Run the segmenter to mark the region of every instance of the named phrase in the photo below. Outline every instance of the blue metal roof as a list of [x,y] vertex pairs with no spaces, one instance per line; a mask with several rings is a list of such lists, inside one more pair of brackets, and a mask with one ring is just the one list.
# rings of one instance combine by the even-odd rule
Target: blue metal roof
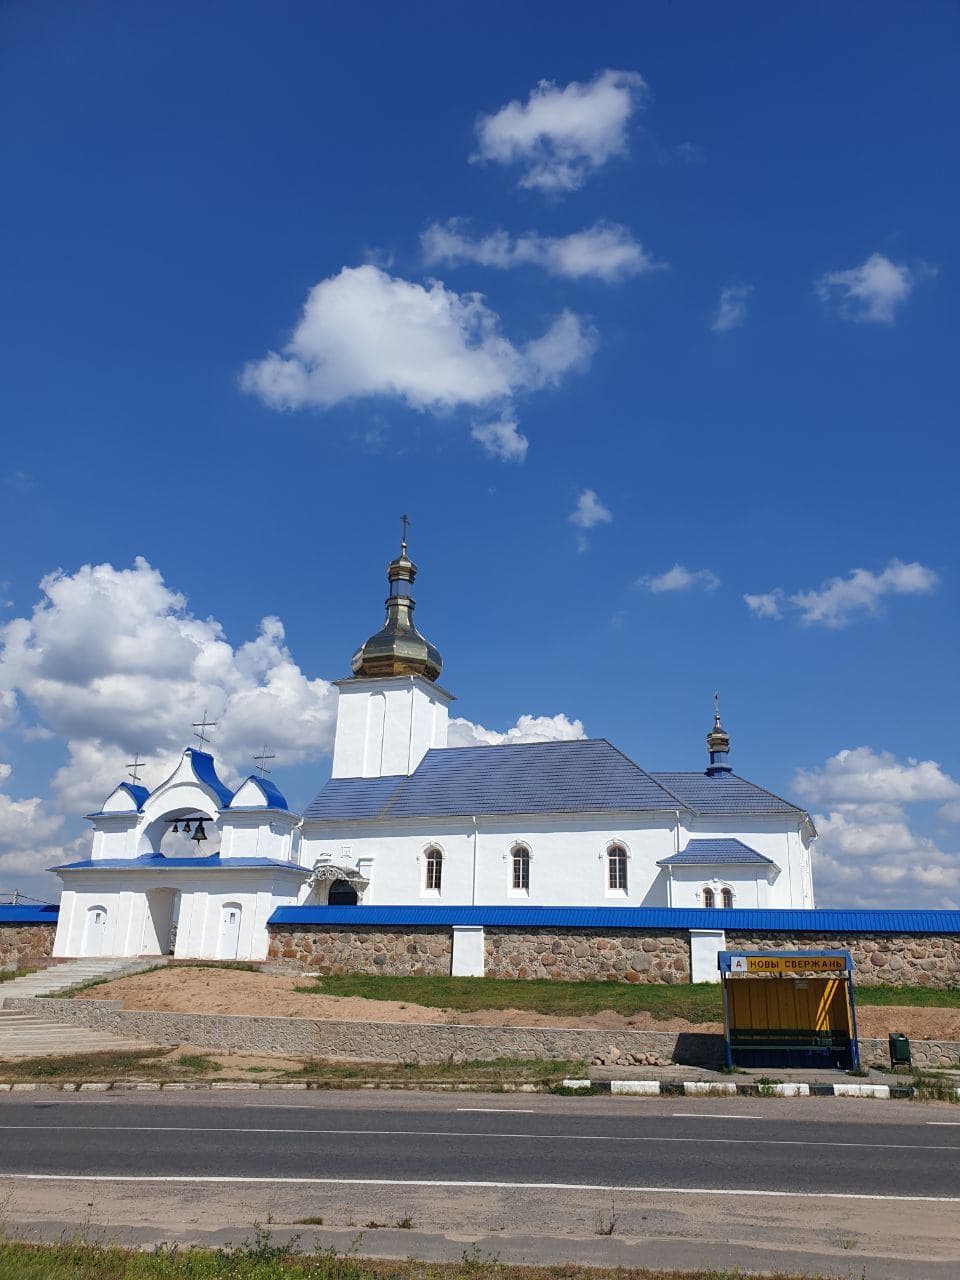
[[[238,794],[241,789],[249,782],[256,784],[262,792],[267,808],[283,810],[288,811],[289,807],[285,798],[277,786],[267,777],[254,774],[250,776],[241,783],[234,795]],[[260,806],[243,806],[252,808]]]
[[681,851],[658,861],[657,866],[686,865],[748,865],[753,864],[769,866],[774,865],[772,860],[760,854],[736,838],[703,838],[689,840],[685,848]]
[[21,905],[0,905],[0,925],[56,924],[58,918],[59,906],[54,904],[48,905]]
[[746,931],[771,931],[789,933],[849,933],[872,932],[960,934],[960,911],[835,910],[825,909],[712,909],[688,908],[438,906],[407,906],[305,907],[277,907],[268,923],[279,925],[371,925],[375,926],[482,925],[493,927],[515,927],[689,929],[724,929],[729,932]]
[[198,779],[212,789],[219,799],[222,807],[228,805],[234,793],[224,784],[217,774],[212,754],[193,748],[187,748],[187,753],[191,755],[193,770]]
[[[141,811],[144,804],[150,794],[148,788],[140,785],[126,782],[121,782],[111,795],[118,790],[125,790],[134,801],[137,813]],[[129,811],[122,810],[105,812],[102,807],[100,811],[86,815],[87,818],[121,816]]]
[[130,859],[89,859],[48,868],[52,871],[121,870],[170,870],[183,869],[222,870],[227,871],[245,868],[274,868],[296,872],[304,876],[310,875],[310,870],[297,864],[269,858],[255,858],[231,857],[223,859],[217,854],[201,857],[168,857],[160,853],[153,852]]
[[648,811],[670,812],[678,809],[678,801],[641,768],[604,739],[435,749],[428,751],[414,773],[407,778],[331,780],[306,810],[305,817],[340,818],[432,817],[551,812]]
[[737,814],[752,815],[790,813],[803,814],[805,811],[776,795],[732,773],[709,774],[704,773],[656,772],[651,777],[680,801],[681,805],[699,814]]

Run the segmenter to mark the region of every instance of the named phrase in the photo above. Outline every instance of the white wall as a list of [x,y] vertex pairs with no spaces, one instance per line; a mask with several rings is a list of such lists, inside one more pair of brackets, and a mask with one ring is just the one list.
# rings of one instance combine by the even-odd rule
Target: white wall
[[448,706],[453,696],[421,676],[351,680],[338,681],[339,694],[332,771],[332,777],[377,777],[412,773],[429,749],[447,745]]
[[[802,865],[803,845],[792,816],[749,819],[749,826],[731,821],[677,827],[676,815],[560,815],[478,819],[475,831],[473,818],[337,822],[304,821],[301,856],[302,865],[312,867],[321,854],[348,866],[365,859],[371,884],[364,896],[364,904],[395,905],[435,901],[453,904],[591,906],[612,905],[671,906],[669,874],[656,863],[699,836],[731,836],[772,860],[776,867],[674,868],[672,906],[699,906],[698,893],[705,882],[733,888],[736,906],[782,908],[812,906],[808,874]],[[608,890],[605,853],[612,843],[620,843],[628,852],[628,886],[625,895]],[[516,842],[526,845],[531,852],[529,894],[516,893],[511,886],[511,849]],[[424,888],[425,850],[434,843],[444,855],[441,893]]]

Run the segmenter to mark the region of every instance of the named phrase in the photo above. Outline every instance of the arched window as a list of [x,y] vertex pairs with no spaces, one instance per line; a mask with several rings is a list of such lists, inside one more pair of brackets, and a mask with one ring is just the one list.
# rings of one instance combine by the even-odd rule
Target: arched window
[[327,905],[332,906],[356,906],[358,902],[358,895],[355,886],[345,879],[336,879],[329,886]]
[[627,888],[627,852],[621,845],[612,845],[607,852],[607,876],[608,890],[626,892]]
[[424,888],[428,891],[439,892],[441,888],[442,876],[443,855],[440,849],[436,847],[429,847],[425,854]]
[[713,889],[709,887],[704,887],[702,890],[702,903],[704,908],[709,909],[713,909],[715,906],[715,895]]
[[720,897],[721,901],[720,904],[723,909],[732,909],[733,905],[733,891],[729,888],[725,887],[721,889]]
[[514,847],[511,853],[512,870],[511,885],[512,890],[518,892],[528,892],[530,884],[530,852],[526,847],[518,845]]

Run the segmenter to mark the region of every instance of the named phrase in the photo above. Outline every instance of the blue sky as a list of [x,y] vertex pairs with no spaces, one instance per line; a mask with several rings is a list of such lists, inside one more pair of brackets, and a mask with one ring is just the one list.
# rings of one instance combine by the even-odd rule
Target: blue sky
[[0,889],[52,890],[39,870],[81,830],[76,820],[139,748],[158,778],[207,699],[222,718],[218,749],[234,772],[265,737],[279,754],[275,777],[301,804],[327,772],[333,679],[347,673],[351,651],[380,623],[384,565],[395,549],[400,512],[410,512],[421,627],[445,655],[444,681],[465,721],[504,733],[523,716],[556,718],[521,731],[608,736],[648,769],[699,768],[717,686],[738,771],[811,807],[822,831],[816,884],[821,903],[960,904],[955,403],[958,11],[953,4],[542,6],[232,4],[10,4],[0,12],[2,267],[0,762]]

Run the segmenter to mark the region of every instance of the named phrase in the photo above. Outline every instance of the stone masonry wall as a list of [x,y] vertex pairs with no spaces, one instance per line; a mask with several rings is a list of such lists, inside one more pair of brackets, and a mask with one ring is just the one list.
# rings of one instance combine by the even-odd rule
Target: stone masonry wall
[[271,929],[268,959],[281,968],[302,969],[331,974],[358,973],[409,976],[450,975],[452,958],[452,932],[448,926],[387,929],[373,926],[305,926],[301,928],[283,930]]
[[568,981],[599,980],[638,983],[685,983],[690,981],[690,953],[688,932],[684,930],[668,931],[625,929],[571,931],[559,928],[517,930],[487,927],[485,931],[485,976],[497,978],[549,978]]
[[789,936],[778,933],[751,933],[730,931],[725,935],[728,950],[848,950],[854,962],[854,984],[862,986],[884,985],[905,986],[913,985],[946,988],[960,986],[960,935],[888,934],[825,935],[796,933]]
[[56,921],[46,924],[20,925],[0,925],[0,969],[19,968],[37,964],[45,961],[51,956],[56,930]]

